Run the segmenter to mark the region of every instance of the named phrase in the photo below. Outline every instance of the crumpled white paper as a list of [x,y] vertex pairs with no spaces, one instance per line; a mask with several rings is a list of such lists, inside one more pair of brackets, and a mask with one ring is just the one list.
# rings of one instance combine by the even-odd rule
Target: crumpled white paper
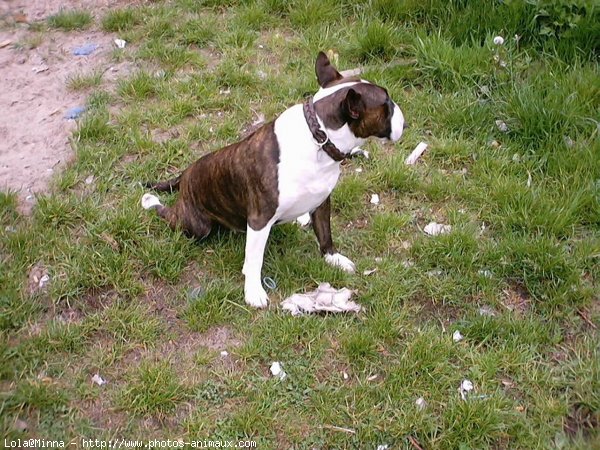
[[92,382],[100,386],[102,386],[108,382],[102,378],[97,372],[92,378]]
[[414,165],[421,156],[424,153],[428,146],[425,142],[420,142],[417,146],[406,159],[405,162],[406,165]]
[[287,376],[287,374],[283,369],[280,362],[273,362],[271,366],[270,367],[270,371],[273,376],[280,379],[281,380],[285,379]]
[[337,289],[333,288],[329,283],[321,283],[316,290],[303,294],[295,294],[285,299],[281,304],[283,309],[290,311],[293,316],[301,315],[306,313],[325,312],[359,312],[363,309],[360,305],[350,300],[353,292],[347,288]]
[[459,388],[459,392],[462,400],[467,400],[467,397],[470,392],[474,389],[474,385],[473,384],[470,380],[466,379],[464,379],[461,383],[460,387]]
[[434,222],[430,222],[429,224],[424,227],[423,231],[427,234],[432,236],[436,236],[441,234],[445,234],[451,232],[452,228],[452,226],[451,225],[447,225],[441,224]]

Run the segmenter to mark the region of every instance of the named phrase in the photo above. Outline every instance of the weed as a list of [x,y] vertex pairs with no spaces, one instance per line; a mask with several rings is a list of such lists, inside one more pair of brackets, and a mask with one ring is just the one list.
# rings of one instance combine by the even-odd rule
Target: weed
[[92,16],[90,12],[83,10],[67,10],[61,9],[57,14],[49,16],[47,20],[50,27],[69,31],[87,28],[92,22]]

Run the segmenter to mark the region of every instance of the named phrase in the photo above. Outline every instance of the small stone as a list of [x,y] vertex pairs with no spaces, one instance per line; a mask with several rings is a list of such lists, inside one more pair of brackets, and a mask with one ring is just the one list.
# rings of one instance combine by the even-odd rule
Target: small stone
[[378,194],[372,194],[370,201],[371,204],[378,205],[380,203],[380,199]]

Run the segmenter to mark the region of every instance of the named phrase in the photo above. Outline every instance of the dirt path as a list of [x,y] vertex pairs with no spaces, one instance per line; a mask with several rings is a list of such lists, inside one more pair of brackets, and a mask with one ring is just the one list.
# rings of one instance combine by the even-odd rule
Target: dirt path
[[[96,70],[107,70],[103,82],[113,81],[125,71],[123,65],[112,67],[110,61],[114,36],[98,31],[101,18],[107,7],[123,6],[130,2],[104,0],[68,2],[68,9],[86,8],[94,14],[94,23],[88,30],[65,33],[56,31],[32,31],[29,25],[59,11],[66,3],[58,0],[2,0],[0,4],[0,191],[18,191],[21,209],[25,213],[30,211],[35,201],[35,194],[45,192],[48,188],[52,175],[63,167],[74,156],[69,140],[72,132],[76,127],[76,122],[65,118],[66,112],[71,108],[85,105],[86,93],[70,91],[67,87],[67,80],[75,74],[86,74]],[[87,43],[95,43],[100,47],[89,56],[73,56],[73,49]]]

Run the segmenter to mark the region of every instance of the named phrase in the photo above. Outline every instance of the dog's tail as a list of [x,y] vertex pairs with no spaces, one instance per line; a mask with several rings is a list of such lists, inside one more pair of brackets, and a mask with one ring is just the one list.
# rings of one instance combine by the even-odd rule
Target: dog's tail
[[145,186],[159,192],[167,192],[165,191],[173,192],[179,190],[179,185],[182,175],[180,175],[175,178],[165,181],[155,183],[149,182],[146,183]]

